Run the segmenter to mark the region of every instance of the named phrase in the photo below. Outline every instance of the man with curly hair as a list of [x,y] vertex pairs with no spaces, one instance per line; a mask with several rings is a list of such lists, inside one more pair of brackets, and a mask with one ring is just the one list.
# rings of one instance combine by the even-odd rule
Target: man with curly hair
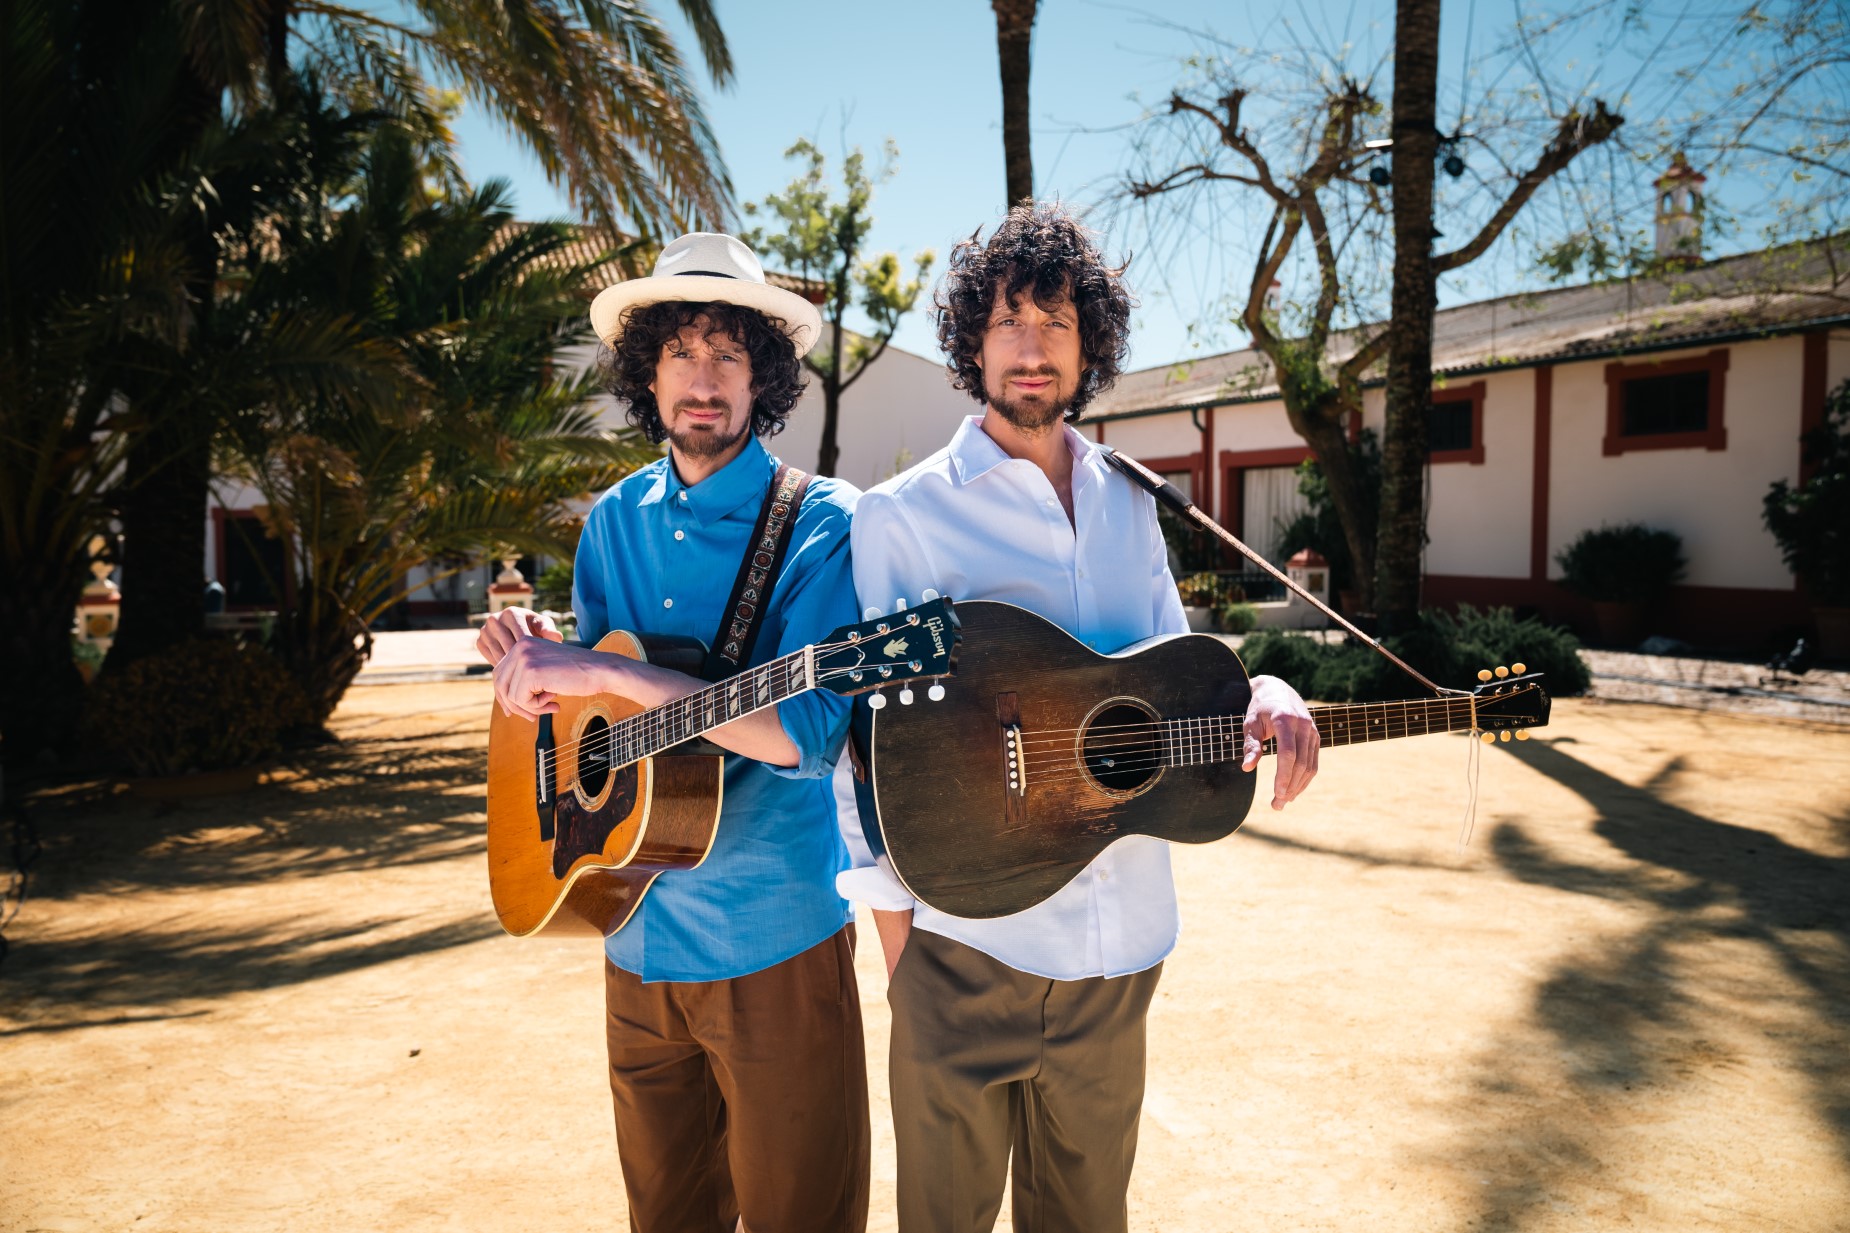
[[[721,817],[711,852],[699,868],[660,876],[624,928],[605,940],[606,1037],[619,1155],[636,1233],[714,1233],[740,1226],[755,1233],[864,1230],[867,1215],[870,1126],[850,909],[833,885],[846,860],[829,778],[847,727],[847,701],[825,691],[797,695],[706,734],[726,750]],[[652,275],[603,290],[590,309],[609,390],[652,442],[668,442],[667,456],[625,478],[592,507],[576,556],[573,608],[587,646],[615,627],[714,639],[779,464],[760,441],[780,430],[803,388],[798,360],[820,334],[818,310],[802,297],[767,285],[757,258],[734,237],[695,233],[667,245]],[[857,618],[848,555],[848,522],[857,491],[835,480],[813,478],[797,506],[785,557],[759,610],[755,649],[740,670],[799,649]],[[631,659],[563,645],[549,619],[510,609],[486,626],[478,646],[492,663],[500,705],[533,718],[558,709],[554,697],[611,693],[653,707],[703,687],[703,680]]]
[[[886,955],[893,1023],[889,1067],[898,1156],[900,1233],[975,1233],[992,1227],[1011,1175],[1014,1228],[1022,1233],[1123,1231],[1144,1084],[1145,1020],[1164,959],[1177,941],[1178,914],[1166,843],[1134,835],[1116,841],[1053,898],[1012,916],[982,920],[953,917],[912,899],[884,859],[838,878],[843,894],[871,905]],[[863,604],[889,606],[928,587],[959,600],[998,599],[1035,611],[1102,653],[1187,627],[1151,497],[1106,464],[1098,447],[1070,427],[1093,396],[1112,385],[1127,354],[1130,296],[1083,226],[1058,205],[1022,203],[984,244],[979,232],[956,248],[937,299],[938,331],[954,383],[985,408],[962,424],[946,449],[862,495],[852,530],[855,583]],[[1255,677],[1246,722],[1245,770],[1256,767],[1264,738],[1279,740],[1273,807],[1294,800],[1316,772],[1317,729],[1298,695],[1277,678]]]

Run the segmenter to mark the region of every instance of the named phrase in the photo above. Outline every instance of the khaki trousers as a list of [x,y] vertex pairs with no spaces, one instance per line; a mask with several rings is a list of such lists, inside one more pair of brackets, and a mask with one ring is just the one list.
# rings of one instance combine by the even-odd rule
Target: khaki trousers
[[1126,1196],[1135,1156],[1145,1075],[1145,1023],[1162,965],[1126,977],[1060,981],[1025,974],[959,942],[914,928],[888,987],[893,1019],[889,1065],[898,1157],[899,1233],[985,1233],[995,1225],[1012,1154],[1012,1214],[1016,1233],[1113,1233],[1127,1228]]
[[827,940],[769,969],[727,981],[647,983],[606,961],[606,1028],[618,1147],[633,1233],[732,1233],[741,1214],[748,1233],[862,1233],[868,1210],[870,1128],[861,1015],[853,964],[853,924]]

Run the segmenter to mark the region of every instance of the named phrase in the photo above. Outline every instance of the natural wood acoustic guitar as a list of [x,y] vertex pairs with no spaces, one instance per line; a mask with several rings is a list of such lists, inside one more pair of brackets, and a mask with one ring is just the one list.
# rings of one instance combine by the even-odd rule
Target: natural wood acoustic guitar
[[[1249,683],[1237,654],[1206,634],[1154,638],[1112,655],[1097,654],[1053,623],[1021,608],[996,601],[961,601],[957,609],[966,642],[949,700],[936,708],[886,708],[859,718],[871,724],[871,794],[878,834],[899,878],[916,898],[946,913],[978,919],[1023,911],[1057,893],[1114,840],[1134,833],[1194,844],[1222,838],[1241,826],[1255,795],[1255,776],[1241,771]],[[1444,732],[1473,732],[1485,740],[1520,738],[1547,721],[1551,704],[1540,678],[1520,665],[1479,674],[1490,679],[1472,692],[1418,700],[1312,707],[1324,747]]]
[[[721,817],[724,756],[689,750],[708,731],[814,688],[850,695],[900,684],[900,703],[911,703],[910,682],[932,680],[928,695],[935,701],[945,694],[937,679],[952,673],[959,642],[958,618],[949,599],[937,598],[910,610],[836,630],[817,643],[650,710],[613,695],[559,699],[560,710],[535,722],[492,707],[487,780],[487,845],[491,895],[500,924],[511,934],[613,934],[629,921],[657,876],[698,867],[712,846]],[[706,650],[697,640],[613,631],[594,649],[698,673]]]

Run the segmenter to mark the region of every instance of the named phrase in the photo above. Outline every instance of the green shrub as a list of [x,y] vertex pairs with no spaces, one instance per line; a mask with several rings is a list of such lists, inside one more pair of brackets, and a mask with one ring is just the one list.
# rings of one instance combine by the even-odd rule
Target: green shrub
[[1772,484],[1763,502],[1764,521],[1778,543],[1786,566],[1804,581],[1814,603],[1825,606],[1850,606],[1850,384],[1848,380],[1831,393],[1822,423],[1803,435],[1803,460],[1813,468],[1810,478],[1794,489],[1783,479]]
[[166,775],[249,765],[278,753],[285,733],[311,723],[311,708],[299,685],[268,650],[222,638],[198,638],[103,675],[90,692],[86,725],[94,743],[126,768],[139,775]]
[[1562,585],[1592,601],[1650,602],[1661,598],[1670,586],[1682,576],[1685,564],[1679,535],[1669,531],[1651,529],[1638,523],[1585,531],[1555,558],[1563,571]]
[[[1478,670],[1522,662],[1530,672],[1543,672],[1551,697],[1584,694],[1591,680],[1574,635],[1533,618],[1517,620],[1509,608],[1494,608],[1481,612],[1463,605],[1455,616],[1433,610],[1422,612],[1417,628],[1384,641],[1391,650],[1441,686],[1464,689],[1476,687]],[[1283,679],[1308,698],[1326,702],[1381,701],[1420,696],[1424,690],[1388,659],[1354,640],[1326,643],[1310,636],[1267,630],[1250,635],[1241,646],[1241,657],[1250,675],[1272,675]]]
[[1230,634],[1245,634],[1255,629],[1258,622],[1257,608],[1241,599],[1229,599],[1217,606],[1215,614],[1221,631]]

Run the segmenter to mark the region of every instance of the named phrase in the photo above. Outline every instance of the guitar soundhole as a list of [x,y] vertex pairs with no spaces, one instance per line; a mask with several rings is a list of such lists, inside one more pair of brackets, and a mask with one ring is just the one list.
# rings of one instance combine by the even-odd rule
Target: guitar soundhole
[[1086,770],[1101,788],[1115,794],[1134,794],[1150,783],[1161,770],[1161,731],[1157,716],[1141,707],[1127,702],[1106,705],[1090,717],[1084,734],[1081,755]]
[[600,715],[592,715],[580,733],[576,773],[576,783],[579,794],[588,802],[596,799],[602,792],[610,774],[609,722]]

